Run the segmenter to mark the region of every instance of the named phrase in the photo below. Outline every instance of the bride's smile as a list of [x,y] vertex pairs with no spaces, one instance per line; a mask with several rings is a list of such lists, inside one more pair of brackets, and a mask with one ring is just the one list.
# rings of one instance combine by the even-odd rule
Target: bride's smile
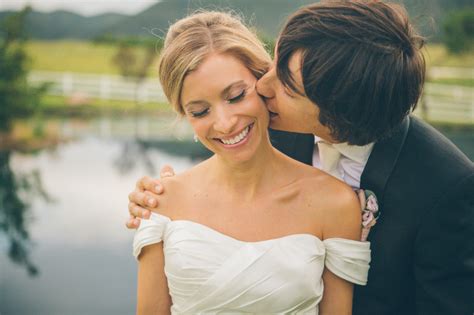
[[256,78],[240,60],[231,55],[214,53],[209,56],[195,69],[185,77],[181,94],[181,102],[183,110],[197,137],[202,144],[217,155],[232,163],[244,162],[257,158],[263,158],[265,148],[269,149],[271,145],[268,139],[268,131],[269,115],[263,100],[256,92]]
[[251,136],[252,126],[253,128],[254,123],[252,123],[247,126],[240,132],[237,134],[232,135],[223,137],[217,137],[213,139],[219,142],[225,147],[229,148],[233,148],[238,147],[245,144]]

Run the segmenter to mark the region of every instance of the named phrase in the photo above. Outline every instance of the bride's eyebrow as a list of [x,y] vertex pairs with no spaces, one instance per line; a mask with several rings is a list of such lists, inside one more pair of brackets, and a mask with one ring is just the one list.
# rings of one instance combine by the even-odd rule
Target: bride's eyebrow
[[[236,86],[239,85],[245,85],[245,81],[243,80],[239,80],[230,84],[225,88],[224,88],[220,94],[221,98],[225,99],[229,94],[231,89]],[[203,100],[194,100],[187,103],[183,106],[183,107],[186,111],[190,106],[200,104],[205,104],[205,105],[209,104],[207,101]]]
[[188,111],[190,107],[192,107],[194,105],[208,105],[209,103],[207,101],[203,100],[193,100],[195,101],[191,101],[187,103],[183,106],[184,110]]
[[239,85],[245,85],[245,81],[244,80],[241,80],[234,82],[230,84],[220,93],[222,99],[223,98],[227,98],[230,92],[230,91],[234,86]]

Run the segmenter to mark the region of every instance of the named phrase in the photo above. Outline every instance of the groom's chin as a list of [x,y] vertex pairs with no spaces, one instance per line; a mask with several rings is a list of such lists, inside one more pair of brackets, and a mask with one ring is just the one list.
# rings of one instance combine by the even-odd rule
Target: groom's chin
[[273,130],[284,131],[289,131],[283,126],[282,126],[281,122],[279,122],[274,119],[271,119],[269,123],[269,128]]
[[275,120],[276,117],[275,117],[271,115],[270,117],[269,124],[269,128],[272,129],[277,130],[281,130],[279,129],[278,128],[278,124]]
[[287,128],[291,126],[288,126],[286,123],[285,125],[285,121],[281,119],[280,115],[275,113],[271,113],[269,124],[269,128],[273,130],[283,131],[287,131],[292,132],[291,128]]

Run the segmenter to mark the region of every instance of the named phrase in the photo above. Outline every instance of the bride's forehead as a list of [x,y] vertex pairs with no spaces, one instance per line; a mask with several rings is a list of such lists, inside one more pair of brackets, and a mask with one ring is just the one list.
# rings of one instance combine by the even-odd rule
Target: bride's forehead
[[211,89],[222,90],[226,88],[234,82],[243,81],[245,82],[253,78],[253,76],[249,69],[239,60],[235,57],[229,56],[223,58],[219,57],[206,59],[198,68],[187,75],[183,83],[183,93],[187,90],[192,90]]
[[212,75],[215,76],[229,76],[247,74],[251,72],[244,63],[236,56],[229,54],[212,54],[203,60],[199,66],[195,70],[190,73],[190,76]]

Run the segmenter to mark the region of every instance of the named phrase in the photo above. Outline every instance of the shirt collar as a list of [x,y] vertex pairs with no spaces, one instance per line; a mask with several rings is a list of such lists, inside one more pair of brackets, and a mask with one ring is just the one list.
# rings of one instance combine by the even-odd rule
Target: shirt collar
[[[350,145],[347,142],[332,144],[334,148],[335,148],[343,155],[351,160],[361,164],[365,164],[368,160],[374,146],[374,142],[368,144],[363,146]],[[317,136],[313,136],[315,137],[315,144],[324,140]]]

